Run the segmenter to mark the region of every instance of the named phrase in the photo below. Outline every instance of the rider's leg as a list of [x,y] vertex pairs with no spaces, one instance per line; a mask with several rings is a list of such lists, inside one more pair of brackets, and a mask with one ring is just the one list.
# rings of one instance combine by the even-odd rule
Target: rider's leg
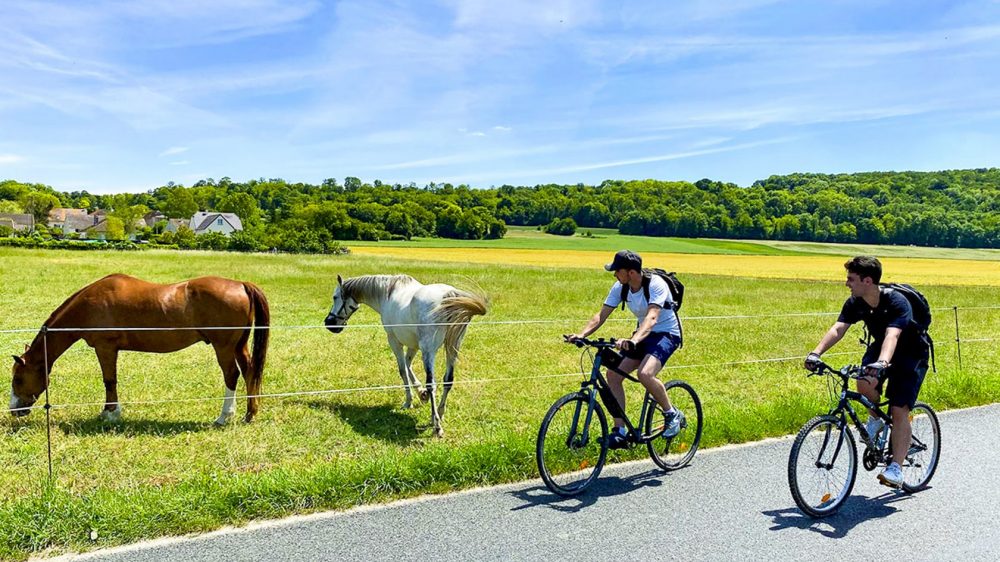
[[663,366],[662,362],[657,358],[650,354],[645,356],[639,366],[638,378],[645,388],[660,406],[663,410],[671,410],[671,405],[665,387],[664,383],[659,380],[658,375]]
[[890,412],[892,419],[892,453],[893,461],[900,465],[904,462],[911,443],[912,431],[910,417],[910,413],[916,402],[927,368],[926,359],[909,362],[904,359],[890,369],[887,392],[891,407]]
[[[881,398],[881,386],[875,377],[869,378],[861,378],[857,379],[857,391],[869,399],[873,404],[878,405]],[[869,415],[874,418],[878,417],[874,410],[869,409]]]
[[892,428],[891,434],[892,446],[892,457],[894,462],[901,465],[905,459],[911,443],[912,430],[911,429],[911,423],[909,418],[910,408],[906,406],[891,406]]
[[[606,370],[606,377],[609,388],[624,412],[626,399],[623,383],[624,378],[610,369]],[[625,357],[619,365],[618,369],[624,372],[629,373],[636,369],[640,361],[630,358]],[[619,417],[614,417],[613,420],[615,428],[624,427],[625,423],[623,419]]]

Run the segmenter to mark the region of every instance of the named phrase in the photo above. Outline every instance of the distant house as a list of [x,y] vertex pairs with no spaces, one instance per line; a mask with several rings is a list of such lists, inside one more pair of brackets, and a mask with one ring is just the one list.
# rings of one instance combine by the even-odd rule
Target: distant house
[[167,224],[164,230],[168,232],[176,233],[181,227],[189,227],[189,221],[186,219],[168,219]]
[[144,225],[151,228],[155,226],[158,222],[167,220],[167,217],[162,213],[158,211],[150,211],[143,216]]
[[49,211],[48,222],[48,228],[59,228],[64,234],[77,233],[82,232],[96,224],[97,221],[90,215],[86,209],[66,208],[55,208]]
[[227,213],[207,212],[199,211],[193,215],[190,221],[190,227],[196,235],[204,234],[210,232],[220,232],[227,236],[234,232],[243,230],[242,222],[236,214],[232,213]]
[[104,218],[84,230],[84,234],[86,238],[96,240],[107,240],[108,226],[107,218]]
[[34,217],[30,214],[8,213],[0,213],[0,225],[8,226],[9,227],[16,231],[30,231],[34,229]]

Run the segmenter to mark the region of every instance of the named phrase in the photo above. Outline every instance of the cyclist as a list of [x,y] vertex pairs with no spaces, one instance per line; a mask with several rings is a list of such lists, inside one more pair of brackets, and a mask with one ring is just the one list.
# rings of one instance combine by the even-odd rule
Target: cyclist
[[[679,324],[675,313],[669,304],[673,302],[670,290],[665,281],[655,275],[650,276],[648,303],[643,290],[642,258],[630,250],[623,250],[616,253],[612,262],[605,266],[605,270],[614,272],[616,281],[611,288],[603,305],[578,334],[566,336],[567,341],[585,338],[600,328],[622,300],[623,287],[628,286],[626,304],[637,319],[637,328],[628,339],[618,340],[617,345],[624,357],[617,369],[627,373],[638,369],[638,378],[664,411],[667,426],[664,435],[669,438],[678,435],[684,418],[683,414],[671,405],[664,384],[656,377],[681,342]],[[614,429],[609,437],[609,448],[617,449],[628,445],[627,433],[623,419],[616,417],[614,421]],[[624,411],[625,399],[622,376],[608,369],[606,376],[612,393]]]
[[[906,456],[911,440],[911,428],[909,413],[915,404],[920,387],[928,369],[929,347],[920,335],[913,320],[911,305],[905,296],[894,290],[880,287],[882,268],[879,259],[869,256],[857,256],[844,264],[847,274],[846,284],[852,295],[847,299],[837,320],[805,360],[806,369],[814,370],[821,355],[842,339],[851,325],[859,321],[864,321],[871,340],[863,357],[864,376],[857,381],[858,392],[864,395],[875,404],[879,402],[884,381],[888,379],[887,395],[889,400],[892,423],[892,461],[877,477],[883,485],[899,488],[903,481],[900,463]],[[870,410],[866,428],[872,439],[881,432],[884,423]]]

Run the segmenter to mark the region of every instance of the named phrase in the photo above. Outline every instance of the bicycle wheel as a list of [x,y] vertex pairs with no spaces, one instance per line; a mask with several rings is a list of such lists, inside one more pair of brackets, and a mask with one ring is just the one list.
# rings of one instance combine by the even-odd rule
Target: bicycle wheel
[[536,460],[541,477],[549,489],[559,495],[570,496],[580,493],[598,477],[605,462],[608,448],[607,440],[608,428],[605,413],[599,404],[595,403],[592,415],[588,416],[590,398],[587,394],[571,393],[557,400],[545,415],[539,430],[536,446]]
[[933,409],[927,403],[917,402],[910,413],[912,433],[911,446],[904,461],[901,465],[903,477],[903,490],[910,493],[918,491],[926,487],[934,474],[937,467],[940,454],[940,427],[937,416]]
[[837,511],[850,494],[855,482],[858,467],[857,452],[853,435],[846,425],[842,427],[839,419],[830,415],[816,416],[802,427],[795,439],[789,456],[788,475],[790,490],[797,506],[808,516],[816,518],[827,516]]
[[647,442],[647,448],[650,456],[656,465],[667,471],[676,470],[688,464],[696,453],[703,432],[703,414],[700,399],[692,387],[684,381],[672,380],[665,384],[671,405],[683,415],[680,432],[672,437],[663,437],[663,431],[666,424],[665,415],[654,399],[647,392],[645,402],[645,425],[642,431],[646,437],[659,434]]

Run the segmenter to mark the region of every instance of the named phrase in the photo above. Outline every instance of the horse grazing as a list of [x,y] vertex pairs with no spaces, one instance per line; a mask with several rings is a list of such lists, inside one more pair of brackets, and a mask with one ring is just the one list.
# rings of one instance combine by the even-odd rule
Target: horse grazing
[[[243,374],[248,397],[245,421],[250,422],[257,412],[269,336],[268,329],[254,329],[253,355],[247,350],[251,327],[267,328],[270,320],[269,305],[263,292],[254,284],[216,277],[203,277],[169,285],[155,284],[122,274],[112,274],[88,285],[71,296],[52,313],[23,355],[14,357],[10,410],[16,416],[27,415],[41,393],[46,390],[53,363],[80,338],[95,350],[102,370],[107,400],[100,417],[109,421],[118,421],[122,413],[117,394],[117,357],[120,350],[165,353],[180,350],[198,342],[211,343],[223,372],[226,389],[221,413],[215,424],[224,425],[235,413],[235,395],[239,375]],[[147,330],[118,331],[105,328],[138,328]],[[233,326],[233,329],[199,329]]]
[[[416,390],[422,401],[429,400],[434,431],[437,436],[443,436],[441,420],[444,414],[447,396],[453,384],[455,367],[462,341],[473,316],[486,314],[489,306],[485,297],[457,289],[447,284],[424,285],[408,275],[372,275],[353,278],[344,281],[338,276],[332,307],[325,321],[326,328],[335,334],[341,332],[349,319],[359,308],[359,303],[368,305],[380,314],[405,390],[404,408],[412,407],[411,387]],[[434,365],[435,355],[443,343],[446,353],[446,371],[439,405],[434,399],[435,388]],[[418,350],[421,354],[426,375],[426,387],[422,390],[410,366]]]

